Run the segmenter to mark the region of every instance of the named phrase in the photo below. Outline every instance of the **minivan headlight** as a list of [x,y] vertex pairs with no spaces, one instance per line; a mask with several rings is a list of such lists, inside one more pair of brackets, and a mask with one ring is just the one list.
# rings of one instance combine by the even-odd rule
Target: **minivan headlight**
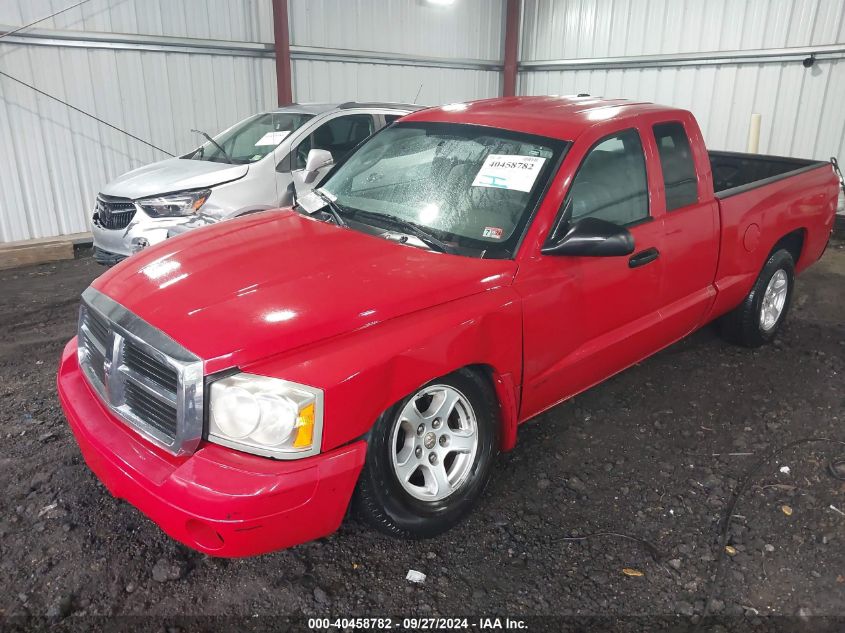
[[142,199],[136,201],[139,207],[150,216],[155,218],[164,217],[181,217],[193,215],[205,204],[211,194],[211,190],[205,190],[179,193]]
[[323,391],[315,388],[279,379],[244,373],[240,373],[212,382],[209,392],[209,419],[208,440],[239,450],[278,459],[293,459],[313,455],[319,452],[322,432]]

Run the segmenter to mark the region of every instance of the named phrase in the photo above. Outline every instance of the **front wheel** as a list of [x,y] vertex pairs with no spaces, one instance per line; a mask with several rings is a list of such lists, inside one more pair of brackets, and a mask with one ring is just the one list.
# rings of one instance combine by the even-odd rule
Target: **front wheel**
[[461,370],[424,386],[392,407],[379,417],[370,434],[366,461],[353,501],[354,509],[367,523],[388,534],[408,538],[433,537],[449,529],[462,519],[479,498],[488,482],[498,445],[498,407],[493,390],[483,376],[468,370]]
[[792,298],[794,287],[794,262],[790,253],[785,250],[777,250],[769,258],[748,295],[739,306],[719,320],[722,335],[731,342],[749,347],[758,347],[773,340],[786,317]]

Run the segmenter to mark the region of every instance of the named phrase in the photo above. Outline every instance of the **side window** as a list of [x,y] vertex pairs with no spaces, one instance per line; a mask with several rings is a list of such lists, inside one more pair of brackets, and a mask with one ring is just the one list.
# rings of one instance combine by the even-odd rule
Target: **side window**
[[404,115],[396,115],[386,114],[385,116],[384,114],[385,125],[389,125],[391,124],[403,116]]
[[570,220],[575,221],[585,217],[600,218],[623,226],[643,220],[649,217],[647,179],[644,153],[639,135],[636,130],[627,130],[604,139],[591,150],[582,163],[569,190],[565,203],[571,213]]
[[313,149],[325,149],[331,153],[335,162],[340,160],[359,143],[369,136],[374,132],[374,123],[372,115],[362,114],[354,114],[334,118],[315,129],[310,135],[300,143],[295,153],[293,169],[304,169],[309,151]]
[[698,202],[698,197],[696,172],[688,137],[683,126],[680,122],[671,122],[655,125],[653,129],[659,153],[664,183],[667,212],[676,209]]

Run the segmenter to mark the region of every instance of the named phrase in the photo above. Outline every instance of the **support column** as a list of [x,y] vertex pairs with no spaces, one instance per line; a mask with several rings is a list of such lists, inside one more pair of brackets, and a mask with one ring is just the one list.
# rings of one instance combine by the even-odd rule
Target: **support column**
[[520,8],[521,0],[507,0],[504,49],[503,82],[502,94],[506,97],[515,95],[516,91],[519,37]]
[[278,102],[279,107],[293,103],[292,94],[292,74],[290,54],[290,42],[288,18],[288,0],[272,0],[273,13],[276,71]]

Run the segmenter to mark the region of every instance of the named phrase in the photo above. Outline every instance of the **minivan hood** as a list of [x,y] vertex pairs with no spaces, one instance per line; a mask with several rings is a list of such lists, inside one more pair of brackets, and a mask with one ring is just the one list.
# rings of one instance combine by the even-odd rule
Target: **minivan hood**
[[178,158],[171,158],[136,169],[126,173],[107,184],[100,192],[105,195],[135,199],[173,192],[210,187],[244,177],[249,169],[249,165],[235,165],[224,163]]
[[98,278],[92,285],[206,361],[209,372],[247,363],[510,283],[517,267],[512,260],[486,260],[432,252],[312,219],[286,209],[245,216],[173,238],[135,255]]

